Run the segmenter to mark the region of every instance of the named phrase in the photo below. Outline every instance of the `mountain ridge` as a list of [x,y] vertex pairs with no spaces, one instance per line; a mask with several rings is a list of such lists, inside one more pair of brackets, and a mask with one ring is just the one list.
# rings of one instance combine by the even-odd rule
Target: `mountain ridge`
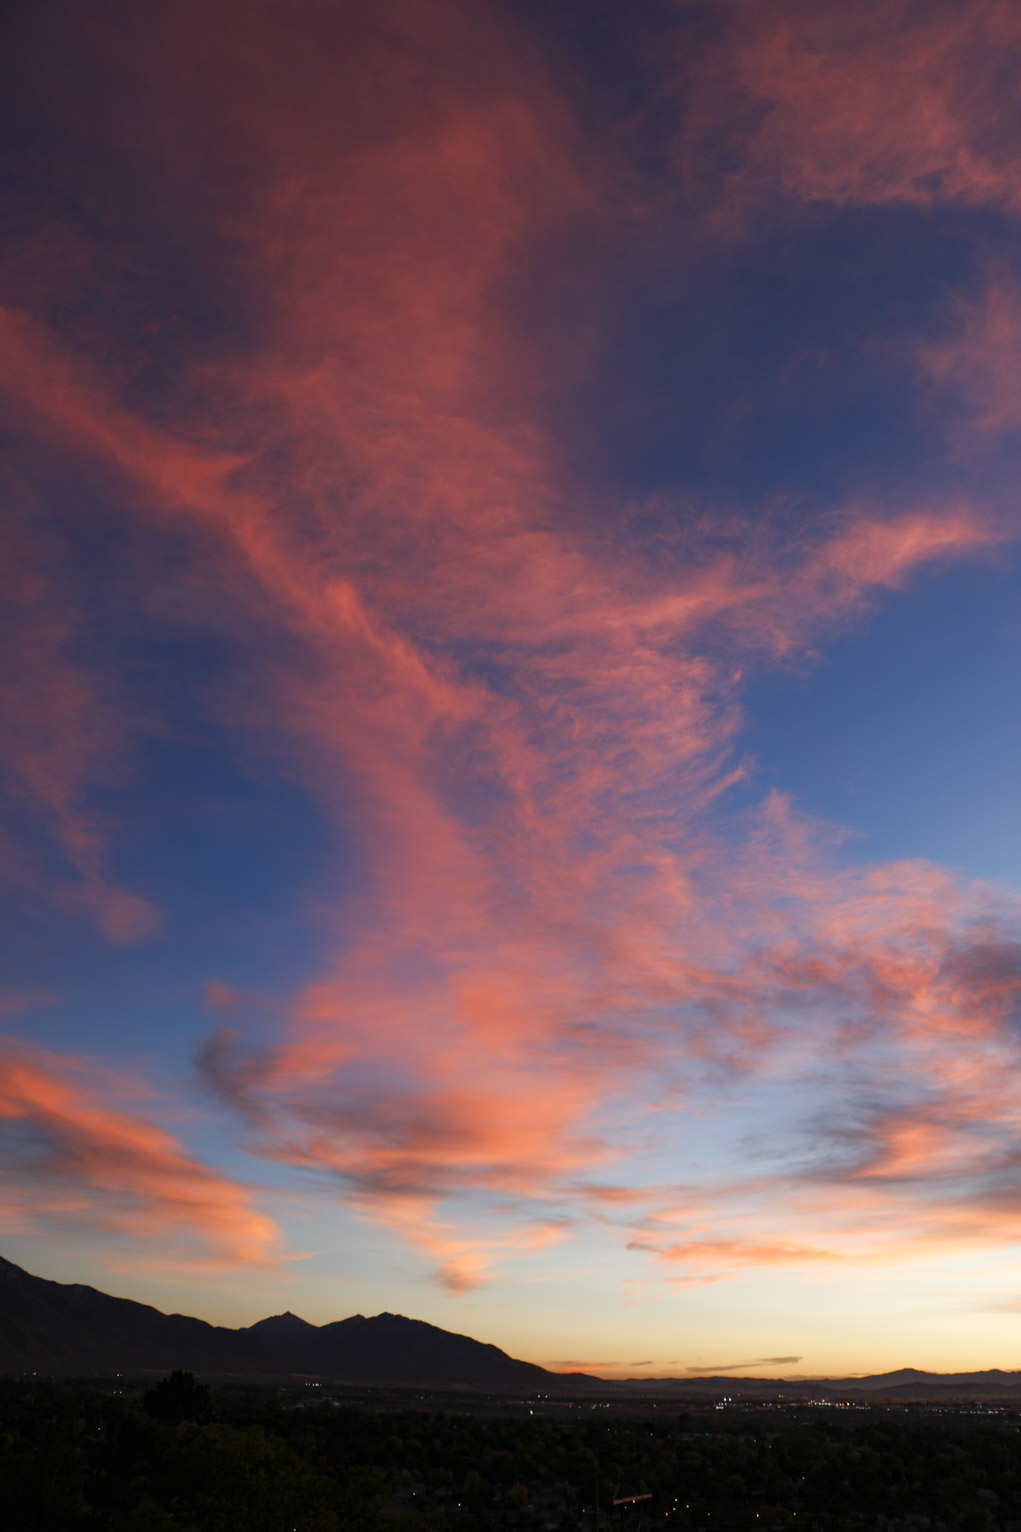
[[257,1378],[312,1377],[359,1384],[484,1390],[489,1392],[543,1394],[659,1395],[678,1398],[737,1397],[947,1399],[956,1395],[1021,1398],[1021,1371],[1000,1368],[940,1375],[911,1367],[855,1377],[781,1378],[715,1375],[604,1379],[582,1372],[555,1372],[511,1357],[494,1345],[397,1314],[355,1315],[318,1326],[286,1310],[235,1330],[107,1294],[83,1283],[64,1284],[35,1276],[0,1256],[0,1375],[115,1373],[146,1375],[180,1368],[208,1375]]
[[183,1315],[170,1315],[130,1299],[116,1298],[83,1284],[63,1284],[33,1275],[0,1256],[0,1374],[51,1373],[162,1373],[178,1368],[214,1375],[247,1376],[317,1376],[345,1382],[537,1392],[561,1387],[561,1375],[511,1357],[496,1347],[401,1315],[353,1316],[317,1327],[291,1314],[277,1315],[235,1330]]

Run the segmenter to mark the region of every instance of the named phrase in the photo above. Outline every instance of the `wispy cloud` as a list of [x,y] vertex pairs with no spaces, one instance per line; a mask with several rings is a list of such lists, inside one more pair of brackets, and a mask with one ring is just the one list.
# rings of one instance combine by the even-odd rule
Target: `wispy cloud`
[[[1005,51],[1017,46],[1021,33],[1017,11],[1004,0],[978,0],[920,8],[906,0],[873,0],[852,10],[822,8],[803,0],[779,10],[760,0],[739,0],[720,8],[715,68],[700,59],[694,84],[697,106],[688,116],[682,141],[684,170],[707,177],[718,159],[719,195],[729,200],[780,193],[809,202],[893,204],[921,207],[961,204],[1018,210],[1018,147],[1013,125],[1013,85],[1000,65]],[[729,152],[720,157],[721,136]]]
[[[91,128],[119,195],[134,197],[142,172],[123,145],[160,140],[157,122],[189,123],[154,171],[207,273],[235,293],[244,340],[213,356],[194,338],[156,404],[132,373],[132,338],[54,322],[51,300],[12,278],[1,320],[11,408],[26,434],[105,493],[111,523],[137,550],[119,595],[157,632],[212,631],[226,657],[203,702],[237,750],[300,785],[328,829],[351,842],[356,892],[320,901],[321,961],[285,1003],[277,1036],[249,1043],[241,992],[211,981],[206,1000],[231,1018],[197,1053],[201,1077],[238,1119],[249,1150],[318,1182],[422,1251],[447,1289],[463,1293],[500,1263],[564,1237],[574,1217],[602,1221],[676,1284],[718,1280],[752,1266],[812,1268],[1011,1238],[1018,913],[1007,898],[920,863],[848,867],[837,830],[812,822],[779,792],[728,810],[728,792],[750,776],[736,751],[747,679],[797,661],[931,570],[1003,547],[1013,519],[965,491],[913,501],[875,491],[820,509],[713,520],[715,507],[666,498],[639,510],[670,524],[655,552],[621,534],[621,506],[589,503],[546,419],[542,344],[514,314],[512,280],[579,230],[617,226],[607,177],[585,171],[567,106],[527,40],[486,8],[384,6],[378,27],[338,14],[324,53],[310,12],[292,26],[265,7],[239,30],[230,7],[210,12],[184,58],[180,27],[154,16],[138,39],[89,20],[81,45],[122,83]],[[891,3],[849,15],[736,4],[712,47],[727,89],[708,71],[677,152],[687,175],[703,174],[720,107],[739,98],[738,149],[714,183],[722,202],[783,196],[808,202],[1017,207],[1016,143],[989,130],[1002,108],[979,86],[1018,29],[1012,9],[993,4],[922,14]],[[89,797],[131,737],[107,662],[77,640],[87,622],[26,533],[10,555],[21,598],[5,751],[10,782],[68,866],[39,876],[120,939],[156,930],[156,913],[111,873],[111,832]],[[6,1112],[50,1145],[17,1171],[57,1218],[94,1210],[121,1230],[193,1226],[219,1258],[265,1260],[275,1233],[246,1189],[193,1160],[169,1134],[109,1109],[27,1058],[9,1078]],[[748,1080],[797,1082],[785,1155],[761,1173],[703,1179],[686,1204],[628,1174],[638,1124],[668,1134]],[[1012,366],[1007,282],[962,322],[959,347],[928,364],[937,384],[972,389],[976,419],[1006,423]],[[494,1233],[469,1214],[468,1200],[499,1197],[515,1210]]]
[[799,1363],[802,1359],[801,1356],[781,1356],[724,1364],[712,1364],[696,1366],[689,1365],[686,1370],[692,1374],[713,1374],[771,1366],[779,1366]]
[[[32,526],[27,506],[18,515],[16,505],[8,509],[0,567],[6,591],[2,620],[2,640],[6,661],[0,680],[0,705],[4,718],[0,754],[0,769],[6,790],[8,810],[0,830],[0,860],[6,868],[6,885],[20,896],[50,896],[60,905],[93,920],[110,940],[121,944],[151,934],[159,928],[160,914],[144,896],[119,886],[110,871],[109,843],[114,825],[95,803],[95,788],[109,786],[123,775],[129,733],[112,699],[78,656],[83,633],[67,583],[52,572],[52,546]],[[21,486],[7,486],[14,498]]]
[[174,1259],[214,1268],[265,1262],[274,1257],[278,1234],[272,1221],[256,1209],[253,1191],[189,1155],[171,1133],[134,1113],[110,1107],[111,1081],[83,1060],[53,1057],[11,1042],[0,1042],[0,1151],[4,1165],[4,1191],[0,1206],[3,1228],[26,1233],[60,1224],[123,1236],[157,1262],[172,1250]]

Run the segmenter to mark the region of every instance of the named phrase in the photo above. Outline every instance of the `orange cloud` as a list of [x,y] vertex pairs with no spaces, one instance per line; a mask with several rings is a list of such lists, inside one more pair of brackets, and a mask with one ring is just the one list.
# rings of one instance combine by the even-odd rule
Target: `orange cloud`
[[[584,506],[545,424],[537,342],[514,324],[507,289],[529,260],[606,209],[572,153],[573,134],[553,85],[513,27],[482,7],[391,5],[368,28],[352,13],[194,8],[195,33],[155,15],[142,36],[83,21],[84,55],[116,83],[88,130],[141,197],[154,168],[132,145],[164,143],[156,180],[212,270],[258,318],[234,354],[198,354],[157,406],[87,327],[62,329],[16,285],[0,317],[13,411],[63,461],[101,485],[144,549],[131,597],[153,622],[198,624],[223,638],[229,675],[211,700],[219,725],[306,789],[325,821],[352,837],[359,891],[320,913],[326,950],[268,1048],[222,1031],[199,1054],[203,1076],[242,1115],[253,1151],[313,1174],[427,1254],[444,1284],[463,1292],[515,1251],[558,1237],[579,1183],[604,1217],[649,1201],[649,1191],[605,1185],[638,1116],[663,1121],[712,1094],[707,1084],[794,1058],[810,1084],[833,1058],[861,1067],[860,1115],[790,1172],[715,1190],[727,1234],[707,1234],[678,1196],[638,1220],[630,1246],[706,1281],[744,1266],[813,1263],[904,1244],[903,1206],[936,1238],[994,1237],[998,1203],[971,1221],[947,1207],[947,1171],[967,1169],[981,1113],[1006,1140],[1013,1104],[997,1080],[1013,1007],[1012,971],[987,897],[919,864],[846,873],[832,859],[832,837],[774,794],[740,820],[712,816],[745,769],[732,758],[745,674],[795,657],[936,562],[982,556],[1011,530],[965,497],[892,511],[877,502],[832,508],[791,538],[783,526],[741,524],[725,538],[695,528],[654,563]],[[975,6],[927,20],[891,4],[862,17],[738,5],[723,48],[730,87],[757,107],[743,129],[741,182],[812,200],[1015,203],[1015,148],[985,141],[984,68],[1015,26],[1004,6]],[[236,1185],[190,1160],[170,1136],[80,1098],[22,1063],[6,1110],[50,1135],[68,1207],[97,1205],[117,1228],[194,1227],[223,1256],[264,1259],[274,1232]],[[41,586],[43,664],[17,673],[23,719],[11,766],[113,934],[143,929],[146,911],[112,888],[84,786],[119,747],[97,677],[67,662],[75,622]],[[456,1202],[497,1196],[526,1204],[511,1235],[467,1229]],[[825,1240],[801,1236],[823,1187],[841,1205]],[[698,156],[708,105],[696,99],[685,153]],[[188,123],[171,149],[153,125]],[[209,1003],[231,1005],[232,992],[210,980]]]
[[274,1223],[254,1207],[252,1191],[189,1156],[169,1132],[135,1115],[113,1109],[104,1102],[105,1091],[82,1080],[82,1064],[35,1053],[11,1041],[0,1044],[0,1120],[12,1137],[1,1214],[5,1228],[40,1229],[59,1223],[106,1229],[159,1248],[172,1244],[177,1258],[194,1242],[199,1263],[218,1266],[267,1261],[273,1257],[277,1234]]
[[[429,525],[443,557],[424,563],[412,596],[399,563],[392,589],[389,526],[378,551],[363,528],[361,585],[354,583],[329,526],[300,524],[231,449],[197,449],[125,413],[84,370],[19,324],[31,400],[44,427],[131,476],[152,508],[218,537],[216,603],[231,602],[236,641],[265,658],[267,626],[286,639],[285,660],[269,658],[237,713],[331,814],[349,823],[353,802],[372,869],[372,894],[333,967],[296,999],[289,1036],[261,1059],[219,1044],[203,1057],[209,1079],[250,1114],[262,1153],[332,1174],[434,1257],[454,1288],[470,1285],[480,1261],[463,1238],[448,1235],[434,1199],[476,1187],[534,1196],[614,1152],[590,1122],[664,1058],[662,1007],[710,1005],[713,1029],[687,1028],[692,1053],[747,1058],[775,1035],[751,1024],[748,987],[712,968],[736,956],[719,901],[745,921],[742,945],[767,935],[773,917],[763,887],[806,901],[831,884],[807,830],[770,799],[744,852],[730,858],[724,885],[713,873],[713,839],[700,817],[727,778],[727,751],[735,728],[733,654],[752,664],[795,651],[927,562],[983,550],[1000,534],[964,506],[885,520],[855,512],[792,561],[767,546],[649,574],[611,565],[600,548],[533,521],[532,496],[546,494],[537,464],[522,461],[483,540],[467,537],[457,458],[465,435],[427,445],[450,461],[435,501],[395,502],[392,517]],[[458,669],[450,651],[464,641],[489,646],[503,684]],[[870,919],[907,918],[903,892],[873,887],[866,898]],[[313,416],[307,431],[311,490],[322,447]],[[379,445],[390,476],[404,460],[389,435]],[[748,1259],[775,1247],[749,1243]]]
[[705,1264],[718,1264],[726,1266],[753,1267],[765,1265],[792,1266],[803,1262],[830,1261],[838,1259],[836,1252],[792,1243],[749,1244],[735,1239],[699,1240],[659,1247],[642,1241],[631,1241],[629,1248],[647,1251],[663,1261],[700,1267]]

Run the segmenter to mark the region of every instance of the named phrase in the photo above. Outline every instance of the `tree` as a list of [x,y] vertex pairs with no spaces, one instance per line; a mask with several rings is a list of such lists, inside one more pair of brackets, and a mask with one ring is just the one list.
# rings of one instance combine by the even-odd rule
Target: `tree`
[[149,1415],[164,1424],[173,1425],[186,1421],[202,1422],[208,1420],[210,1413],[210,1395],[208,1386],[197,1382],[191,1372],[175,1370],[152,1389],[146,1391],[144,1398],[144,1408]]

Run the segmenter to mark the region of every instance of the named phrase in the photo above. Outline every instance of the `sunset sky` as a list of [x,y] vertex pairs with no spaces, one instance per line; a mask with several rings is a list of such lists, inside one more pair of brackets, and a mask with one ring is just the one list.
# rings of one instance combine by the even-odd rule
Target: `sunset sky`
[[621,1375],[1021,1368],[1021,8],[1012,0],[502,0],[8,0],[0,20],[2,393],[0,1253],[33,1271],[236,1326],[288,1308],[315,1322],[390,1309],[480,1337],[531,1361]]

